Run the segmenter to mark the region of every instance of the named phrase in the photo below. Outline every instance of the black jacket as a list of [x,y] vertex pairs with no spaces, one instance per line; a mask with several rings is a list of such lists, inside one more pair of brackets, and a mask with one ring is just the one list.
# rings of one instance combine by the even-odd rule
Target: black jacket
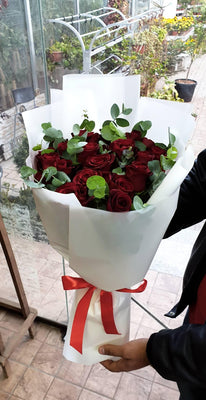
[[[188,393],[187,399],[206,399],[206,325],[187,324],[175,329],[166,329],[152,335],[148,341],[147,350],[148,357],[152,365],[164,378],[175,381],[180,385],[186,383],[191,387]],[[182,184],[180,190],[177,208],[165,234],[165,238],[185,228],[202,221],[206,218],[206,149],[199,154],[192,169]],[[190,304],[195,300],[198,287],[202,279],[206,272],[206,224],[205,222],[193,247],[191,255],[185,273],[183,281],[183,291],[179,302],[166,316],[174,317],[178,315]],[[194,396],[191,394],[194,389]],[[203,389],[204,396],[201,394]]]

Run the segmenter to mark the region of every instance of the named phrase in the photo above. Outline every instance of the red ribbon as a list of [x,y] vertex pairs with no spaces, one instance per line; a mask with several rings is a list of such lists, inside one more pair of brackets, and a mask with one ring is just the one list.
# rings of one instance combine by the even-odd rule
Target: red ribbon
[[[73,321],[73,323],[70,338],[70,345],[82,354],[82,349],[84,330],[89,307],[91,300],[93,294],[96,287],[81,278],[72,277],[68,276],[62,276],[62,279],[64,290],[68,290],[88,288],[87,292],[85,294],[78,303]],[[117,329],[115,324],[113,310],[113,301],[112,292],[101,290],[100,293],[101,317],[105,332],[108,334],[120,334]],[[117,290],[118,292],[135,293],[143,292],[147,285],[147,281],[144,279],[142,284],[136,289],[129,289],[125,288],[123,289]]]

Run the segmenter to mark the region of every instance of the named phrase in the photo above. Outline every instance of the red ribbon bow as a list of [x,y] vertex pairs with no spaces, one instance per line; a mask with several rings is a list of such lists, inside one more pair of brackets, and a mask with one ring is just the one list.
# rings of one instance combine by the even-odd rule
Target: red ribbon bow
[[[82,349],[84,330],[88,311],[91,299],[95,289],[97,288],[83,279],[74,277],[66,276],[62,276],[62,279],[64,290],[68,290],[88,288],[88,290],[78,303],[73,321],[73,323],[70,338],[70,345],[82,354]],[[117,329],[115,324],[113,312],[113,301],[112,292],[101,290],[100,293],[101,317],[105,332],[108,334],[120,334]],[[142,284],[136,289],[129,289],[125,288],[123,289],[117,290],[118,292],[133,293],[143,292],[147,285],[147,281],[144,279]]]

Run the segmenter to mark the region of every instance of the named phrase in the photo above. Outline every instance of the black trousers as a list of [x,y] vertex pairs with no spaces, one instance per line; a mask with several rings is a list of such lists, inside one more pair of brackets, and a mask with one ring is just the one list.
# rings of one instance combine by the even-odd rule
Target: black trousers
[[[180,396],[179,400],[206,400],[206,388],[203,388],[192,385],[190,383],[186,382],[177,382],[178,387],[180,392]],[[183,324],[188,324],[189,322],[189,308],[185,316]]]
[[206,388],[202,388],[198,387],[188,384],[188,382],[179,382],[181,383],[177,383],[180,392],[180,396],[179,400],[205,400],[206,398]]

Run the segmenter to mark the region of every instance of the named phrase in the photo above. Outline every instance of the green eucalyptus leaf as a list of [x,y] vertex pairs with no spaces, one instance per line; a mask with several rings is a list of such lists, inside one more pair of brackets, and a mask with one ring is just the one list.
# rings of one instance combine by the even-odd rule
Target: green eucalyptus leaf
[[163,155],[160,156],[160,161],[162,169],[166,171],[170,169],[174,166],[175,162],[176,161],[174,161],[170,159],[169,159]]
[[92,132],[94,130],[95,126],[95,122],[93,121],[88,121],[86,125],[86,129],[88,132]]
[[55,191],[56,189],[56,187],[51,184],[46,184],[46,188],[51,191]]
[[125,109],[124,104],[122,104],[122,114],[127,115],[128,115],[132,112],[132,108],[126,108]]
[[42,123],[41,126],[44,131],[47,130],[47,129],[52,127],[51,123],[49,122],[47,123]]
[[119,175],[125,175],[125,173],[122,169],[121,167],[118,167],[114,169],[113,168],[112,173],[115,173]]
[[106,126],[110,124],[110,122],[113,122],[111,120],[107,120],[103,122],[102,127]]
[[116,118],[116,122],[118,126],[125,127],[129,126],[129,123],[126,119],[122,118]]
[[86,124],[88,120],[86,117],[82,122],[80,126],[80,129],[84,129],[86,126]]
[[37,170],[27,166],[22,166],[20,171],[22,179],[25,179],[32,175],[35,175],[37,172]]
[[144,208],[144,205],[142,199],[137,195],[135,195],[133,199],[133,206],[135,210],[139,210]]
[[151,128],[152,124],[151,121],[147,120],[146,121],[142,121],[141,120],[140,125],[142,129],[142,130],[147,131]]
[[100,199],[104,198],[105,196],[105,187],[101,187],[103,188],[98,188],[94,190],[93,194],[95,198]]
[[51,142],[52,141],[56,139],[57,138],[63,138],[63,135],[61,130],[57,130],[57,129],[50,127],[52,128],[48,128],[45,132],[44,140],[47,141]]
[[109,125],[110,129],[114,132],[118,131],[117,130],[117,128],[113,121],[111,121]]
[[153,160],[148,162],[148,167],[152,173],[151,177],[150,175],[150,180],[153,181],[158,177],[162,170],[161,169],[160,162],[157,160]]
[[155,146],[156,146],[162,149],[167,150],[167,146],[163,143],[161,143],[155,142]]
[[86,182],[87,187],[91,190],[95,190],[97,188],[102,188],[106,186],[106,182],[104,178],[100,176],[96,175],[92,175],[94,176],[89,177]]
[[108,141],[112,141],[114,136],[114,134],[110,127],[111,126],[105,125],[101,130],[101,135],[104,139]]
[[41,179],[42,180],[45,176],[47,182],[48,181],[53,177],[51,176],[53,176],[57,173],[57,169],[55,167],[51,166],[49,167],[43,171]]
[[45,187],[45,185],[41,183],[39,183],[32,181],[25,181],[27,180],[24,181],[27,186],[31,188],[34,188],[39,189]]
[[133,132],[133,130],[140,131],[144,134],[145,137],[146,132],[150,129],[152,125],[151,121],[147,120],[145,121],[140,121],[136,124],[134,126],[132,129]]
[[39,144],[35,146],[31,149],[34,151],[42,150],[40,149],[42,148],[41,144]]
[[57,171],[57,174],[54,176],[62,182],[62,183],[71,182],[70,178],[69,177],[65,172],[61,171]]
[[50,149],[45,149],[41,151],[41,155],[46,154],[54,153],[55,150],[53,149],[48,148]]
[[169,147],[172,147],[174,144],[176,140],[176,139],[175,135],[170,132],[170,129],[169,132]]
[[135,145],[138,149],[140,151],[145,151],[147,147],[146,146],[143,142],[139,141],[135,141]]
[[52,179],[52,186],[56,187],[56,188],[61,186],[61,185],[65,183],[66,182],[63,182],[55,177]]
[[120,110],[117,104],[113,104],[110,110],[111,115],[114,120],[119,116],[120,112]]
[[73,127],[73,133],[74,135],[78,135],[80,131],[80,126],[78,124],[74,124]]
[[176,147],[173,146],[171,147],[167,150],[167,158],[174,161],[177,157],[178,152]]

